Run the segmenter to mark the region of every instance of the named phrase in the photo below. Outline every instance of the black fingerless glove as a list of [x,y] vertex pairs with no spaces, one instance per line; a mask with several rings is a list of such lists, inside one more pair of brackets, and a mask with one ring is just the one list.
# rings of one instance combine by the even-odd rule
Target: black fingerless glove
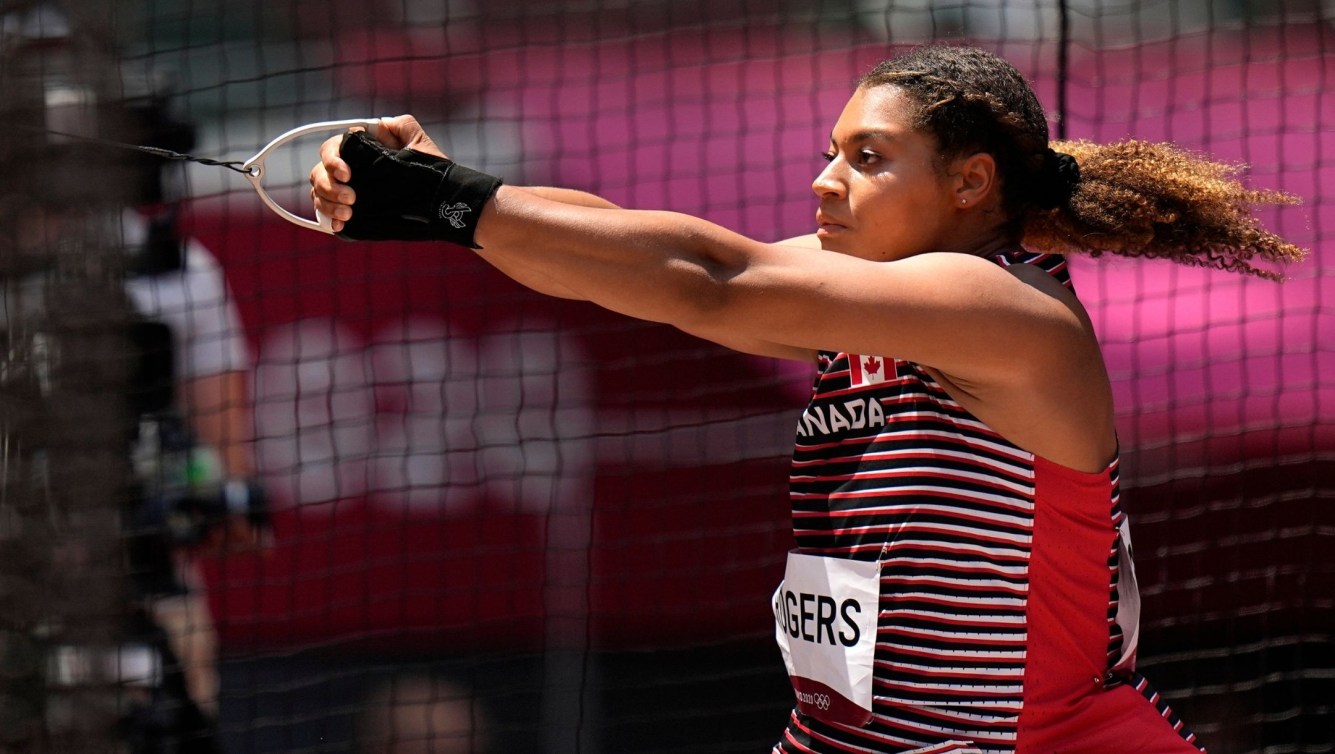
[[352,216],[338,236],[353,240],[446,241],[476,249],[474,236],[482,209],[502,183],[500,179],[465,167],[450,160],[409,149],[393,150],[382,144],[363,130],[344,135],[339,154],[352,170],[349,185],[357,192]]

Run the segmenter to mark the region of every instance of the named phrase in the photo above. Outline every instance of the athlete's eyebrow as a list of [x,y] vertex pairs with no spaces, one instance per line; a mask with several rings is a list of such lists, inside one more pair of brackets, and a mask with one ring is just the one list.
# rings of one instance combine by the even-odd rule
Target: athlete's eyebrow
[[[890,141],[892,142],[900,139],[900,134],[892,131],[877,129],[865,129],[852,133],[846,141],[851,144],[859,144],[874,140]],[[838,144],[832,131],[830,138],[830,144],[834,146]]]

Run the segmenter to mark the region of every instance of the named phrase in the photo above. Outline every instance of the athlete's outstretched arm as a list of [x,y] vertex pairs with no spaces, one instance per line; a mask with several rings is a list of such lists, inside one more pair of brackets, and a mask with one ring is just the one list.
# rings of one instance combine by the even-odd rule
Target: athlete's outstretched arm
[[[481,209],[474,237],[481,257],[537,290],[585,299],[630,316],[669,324],[721,343],[772,343],[796,353],[820,349],[895,356],[939,369],[967,383],[988,386],[1033,381],[1037,372],[1058,359],[1096,355],[1096,346],[1074,300],[1030,284],[983,259],[965,254],[922,254],[894,262],[872,262],[837,253],[759,242],[698,218],[677,213],[615,209],[609,203],[578,192],[531,190],[502,185]],[[311,177],[317,205],[339,225],[356,212],[350,169],[339,155],[339,142],[331,139]],[[389,146],[441,154],[410,116],[386,120],[378,135]]]
[[[577,300],[588,300],[585,296],[572,290],[546,274],[541,269],[536,269],[525,263],[523,258],[513,256],[492,258],[487,261],[512,279],[537,292],[556,297]],[[607,200],[592,194],[576,190],[554,187],[513,187],[549,200],[569,205],[607,209],[618,209],[617,205]]]

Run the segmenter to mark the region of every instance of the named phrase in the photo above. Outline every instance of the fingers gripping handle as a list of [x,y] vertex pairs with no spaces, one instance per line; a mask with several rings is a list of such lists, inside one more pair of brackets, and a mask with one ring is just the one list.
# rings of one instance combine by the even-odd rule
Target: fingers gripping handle
[[314,211],[316,216],[317,222],[319,226],[319,230],[329,234],[334,234],[335,232],[332,226],[332,218],[326,215],[317,208]]
[[241,167],[247,179],[267,206],[282,218],[301,227],[333,235],[332,219],[315,209],[316,220],[311,220],[292,213],[277,203],[268,193],[263,185],[265,174],[265,161],[272,152],[297,138],[317,133],[346,131],[353,128],[364,127],[373,137],[380,126],[380,118],[369,119],[363,118],[312,123],[290,130],[273,140]]

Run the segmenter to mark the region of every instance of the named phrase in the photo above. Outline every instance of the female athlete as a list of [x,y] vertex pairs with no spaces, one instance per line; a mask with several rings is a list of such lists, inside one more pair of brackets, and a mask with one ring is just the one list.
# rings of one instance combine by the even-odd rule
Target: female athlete
[[347,238],[443,239],[469,246],[506,274],[539,292],[589,301],[633,317],[662,322],[738,350],[813,363],[820,373],[797,430],[790,493],[796,545],[774,603],[776,632],[798,701],[775,752],[1193,752],[1199,744],[1135,670],[1138,609],[1127,524],[1118,502],[1118,452],[1110,385],[1091,322],[1071,288],[1062,253],[1150,256],[1277,279],[1277,272],[1251,263],[1297,261],[1304,252],[1260,228],[1249,210],[1257,204],[1294,202],[1287,194],[1243,188],[1234,171],[1159,143],[1049,143],[1045,113],[1020,73],[995,55],[967,47],[930,46],[884,62],[862,78],[832,129],[824,170],[815,179],[815,234],[766,244],[683,214],[624,210],[589,194],[562,189],[512,187],[448,161],[410,115],[384,120],[377,140],[353,133],[326,142],[310,178],[316,205]]

